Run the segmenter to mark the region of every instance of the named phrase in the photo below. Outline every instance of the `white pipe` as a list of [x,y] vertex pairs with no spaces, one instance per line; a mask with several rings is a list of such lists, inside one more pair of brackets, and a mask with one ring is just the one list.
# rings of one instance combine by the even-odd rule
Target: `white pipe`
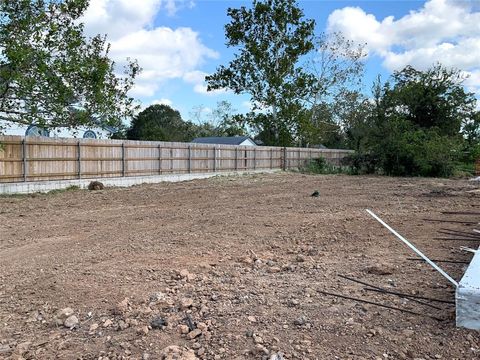
[[367,212],[385,227],[410,248],[418,255],[422,258],[435,269],[439,272],[448,280],[458,288],[458,283],[444,271],[420,251],[407,240],[387,224],[370,210],[366,209]]
[[473,228],[473,232],[478,233],[480,233],[480,230],[474,229]]

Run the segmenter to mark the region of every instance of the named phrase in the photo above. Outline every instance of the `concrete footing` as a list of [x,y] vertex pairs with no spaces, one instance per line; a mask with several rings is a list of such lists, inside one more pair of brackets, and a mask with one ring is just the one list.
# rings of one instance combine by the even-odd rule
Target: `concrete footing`
[[20,194],[42,192],[65,189],[72,186],[77,186],[81,188],[87,188],[91,181],[100,181],[107,187],[127,187],[140,184],[151,183],[187,181],[197,179],[203,179],[218,176],[228,176],[243,175],[261,173],[271,173],[281,171],[277,169],[273,170],[265,169],[264,170],[248,171],[217,172],[205,173],[174,174],[147,176],[125,177],[95,178],[85,179],[40,181],[34,182],[10,183],[0,183],[0,194]]
[[462,327],[470,329],[480,330],[480,248],[476,252],[457,288],[456,293],[456,323],[458,327]]

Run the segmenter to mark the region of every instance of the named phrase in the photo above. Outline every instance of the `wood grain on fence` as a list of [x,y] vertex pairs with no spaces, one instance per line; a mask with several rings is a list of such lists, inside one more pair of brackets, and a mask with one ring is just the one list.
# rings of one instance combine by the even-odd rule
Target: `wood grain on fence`
[[267,169],[284,169],[297,168],[310,159],[322,157],[333,163],[338,164],[340,159],[352,152],[348,150],[270,147],[262,146],[255,147],[247,146],[217,145],[171,142],[161,142],[83,139],[65,139],[34,137],[0,136],[0,182],[13,182],[107,177],[140,176],[167,174],[198,173],[229,171],[241,171]]

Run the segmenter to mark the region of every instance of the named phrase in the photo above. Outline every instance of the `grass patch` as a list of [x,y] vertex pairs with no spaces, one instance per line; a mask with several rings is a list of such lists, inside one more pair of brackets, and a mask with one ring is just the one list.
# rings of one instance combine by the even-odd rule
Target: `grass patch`
[[77,191],[81,189],[79,186],[75,185],[72,185],[62,189],[57,189],[49,191],[46,194],[50,195],[57,194],[74,191]]
[[36,197],[42,195],[52,195],[59,194],[67,192],[77,191],[81,189],[79,186],[75,185],[71,185],[66,188],[62,189],[57,189],[46,192],[23,193],[1,194],[0,193],[0,198],[23,198]]

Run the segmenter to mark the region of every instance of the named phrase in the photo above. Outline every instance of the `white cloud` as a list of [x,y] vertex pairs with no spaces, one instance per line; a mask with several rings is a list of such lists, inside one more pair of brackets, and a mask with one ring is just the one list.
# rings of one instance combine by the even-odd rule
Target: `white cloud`
[[202,71],[194,70],[196,71],[191,71],[184,74],[183,78],[186,82],[195,84],[202,83],[204,82],[205,78],[208,74],[208,73]]
[[110,40],[117,39],[129,33],[145,27],[151,28],[156,14],[161,11],[165,11],[169,16],[173,16],[181,8],[186,7],[190,8],[194,6],[194,1],[190,0],[141,0],[141,5],[139,1],[125,0],[91,0],[88,8],[84,15],[82,20],[86,25],[86,31],[88,35],[107,34]]
[[85,24],[86,33],[90,35],[103,34],[108,34],[108,40],[115,40],[127,34],[152,25],[155,15],[161,8],[163,1],[159,0],[143,0],[140,7],[137,1],[125,0],[91,0],[88,8],[82,20]]
[[251,101],[243,101],[241,104],[243,107],[249,111],[252,111],[253,107],[253,105]]
[[165,27],[159,27],[151,30],[147,30],[143,29],[126,35],[118,40],[112,42],[111,53],[113,58],[118,59],[125,59],[129,57],[137,59],[143,70],[137,81],[143,88],[139,94],[147,96],[152,96],[164,80],[182,78],[193,71],[199,71],[195,69],[203,64],[207,58],[214,58],[219,57],[217,53],[203,45],[196,32],[189,28],[179,28],[175,30]]
[[165,105],[172,106],[173,104],[173,103],[170,99],[164,98],[160,98],[162,99],[155,100],[151,102],[151,105]]
[[385,19],[383,23],[378,22],[374,15],[365,13],[361,8],[355,7],[346,7],[346,8],[335,10],[329,16],[327,23],[327,31],[331,32],[336,31],[340,31],[348,38],[359,43],[368,43],[368,50],[373,49],[381,52],[388,47],[390,42],[387,34],[384,33],[382,28],[393,21],[391,17]]
[[480,11],[474,9],[473,2],[446,0],[428,0],[420,10],[411,11],[406,15],[396,20],[392,15],[380,20],[358,7],[347,7],[336,10],[330,14],[327,24],[327,31],[341,31],[349,38],[360,43],[367,43],[367,50],[371,53],[378,55],[383,59],[383,65],[390,70],[398,70],[408,65],[421,69],[425,69],[437,62],[449,67],[455,67],[473,74],[468,81],[468,86],[475,88],[480,94],[480,80],[477,75],[480,70]]
[[190,0],[142,0],[140,5],[137,1],[125,0],[92,0],[86,14],[82,20],[85,24],[86,33],[92,35],[99,33],[107,34],[107,38],[111,45],[111,58],[119,65],[125,64],[127,58],[136,59],[143,70],[131,92],[132,96],[147,97],[152,97],[156,92],[168,79],[182,79],[188,74],[196,71],[208,58],[218,58],[218,53],[203,44],[197,32],[187,27],[172,29],[168,27],[154,27],[153,23],[156,15],[160,11],[165,11],[172,16],[181,7],[192,7],[195,3]]
[[184,74],[183,79],[185,82],[193,84],[193,88],[195,92],[204,95],[211,95],[224,94],[229,91],[225,89],[219,89],[215,90],[207,91],[207,86],[205,82],[205,77],[209,74],[202,71],[195,70]]

